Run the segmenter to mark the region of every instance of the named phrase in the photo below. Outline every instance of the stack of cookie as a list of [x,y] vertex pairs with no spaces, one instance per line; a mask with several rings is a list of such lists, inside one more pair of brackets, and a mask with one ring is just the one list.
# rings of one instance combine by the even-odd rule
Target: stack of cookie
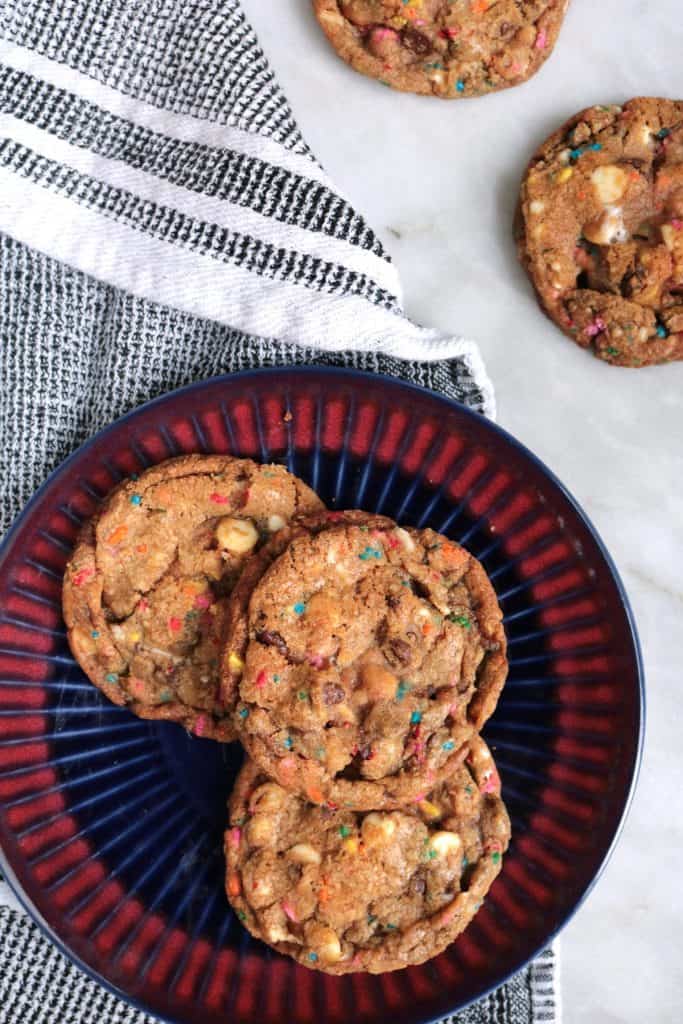
[[218,456],[190,456],[164,463],[119,487],[84,532],[65,576],[64,606],[72,650],[89,676],[111,699],[144,717],[173,719],[197,734],[227,742],[237,734],[249,755],[233,790],[226,844],[228,898],[250,933],[306,965],[333,973],[386,971],[421,962],[439,953],[468,925],[497,874],[511,834],[494,762],[478,732],[494,709],[507,673],[505,634],[495,594],[482,566],[460,546],[430,530],[403,529],[387,518],[362,512],[326,512],[316,494],[281,468]]

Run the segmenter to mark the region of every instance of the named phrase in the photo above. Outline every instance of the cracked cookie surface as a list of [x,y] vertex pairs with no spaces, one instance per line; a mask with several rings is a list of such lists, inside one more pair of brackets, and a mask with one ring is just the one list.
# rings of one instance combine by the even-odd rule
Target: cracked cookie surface
[[[251,594],[240,596],[243,625],[227,644],[226,659],[233,659],[239,693],[234,723],[249,754],[270,776],[316,803],[366,809],[397,806],[421,796],[456,767],[464,755],[464,745],[493,712],[507,673],[506,644],[501,611],[484,569],[465,549],[432,531],[405,530],[380,517],[364,523],[333,522],[320,532],[300,531],[254,583]],[[232,641],[239,635],[243,646],[236,651]]]
[[520,84],[537,72],[554,48],[569,0],[462,0],[458,4],[440,0],[313,0],[315,13],[330,42],[339,55],[356,70],[400,90],[446,98],[461,98],[481,95]]
[[568,336],[606,362],[634,368],[683,359],[683,102],[641,97],[620,106],[596,106],[580,112],[536,151],[522,184],[516,229],[520,258],[533,283],[542,308]]
[[249,553],[298,513],[322,508],[322,503],[309,488],[278,465],[266,466],[225,456],[188,455],[166,461],[123,483],[107,498],[101,511],[84,527],[64,576],[63,607],[72,652],[90,679],[116,704],[125,705],[142,718],[176,720],[198,735],[224,740],[234,739],[230,710],[219,701],[219,667],[226,599]]
[[378,973],[424,962],[444,950],[470,922],[500,870],[502,857],[509,844],[510,822],[500,795],[500,780],[487,746],[477,735],[472,741],[466,762],[418,804],[395,811],[356,812],[316,806],[267,778],[253,761],[247,761],[239,775],[230,802],[230,827],[225,836],[227,894],[241,921],[253,935],[306,966],[336,974],[358,971]]

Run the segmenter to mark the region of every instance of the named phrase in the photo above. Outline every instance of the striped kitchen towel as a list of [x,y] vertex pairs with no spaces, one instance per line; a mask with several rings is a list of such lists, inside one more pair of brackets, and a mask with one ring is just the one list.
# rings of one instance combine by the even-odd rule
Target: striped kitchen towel
[[[149,398],[196,379],[253,366],[314,362],[346,365],[393,374],[439,390],[493,417],[494,395],[475,344],[412,324],[402,311],[400,281],[377,237],[325,174],[306,145],[237,0],[0,0],[0,527],[2,533],[49,471],[80,443],[116,417]],[[153,1019],[121,1003],[63,958],[15,903],[0,880],[0,1024],[147,1024]],[[552,1024],[558,1019],[554,953],[550,951],[502,989],[457,1019],[468,1024]]]

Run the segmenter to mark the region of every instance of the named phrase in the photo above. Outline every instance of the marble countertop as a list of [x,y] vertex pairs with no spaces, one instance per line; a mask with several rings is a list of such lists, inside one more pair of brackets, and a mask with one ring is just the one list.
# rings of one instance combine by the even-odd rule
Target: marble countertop
[[599,885],[562,934],[562,982],[565,1020],[570,1024],[680,1024],[683,1004],[683,964],[677,937],[683,909],[679,859],[683,843],[683,762],[679,710],[683,625],[683,364],[632,371],[605,366],[566,340],[539,312],[513,251],[511,223],[519,179],[532,149],[571,114],[592,103],[619,102],[638,94],[683,97],[683,25],[679,0],[573,0],[556,52],[537,77],[523,87],[482,99],[451,103],[399,94],[352,73],[328,48],[311,14],[309,0],[242,0],[306,136],[326,169],[379,233],[402,273],[408,313],[418,322],[471,336],[479,342],[497,393],[499,422],[530,447],[556,472],[587,510],[614,556],[634,606],[644,650],[648,691],[648,726],[642,779],[621,841]]

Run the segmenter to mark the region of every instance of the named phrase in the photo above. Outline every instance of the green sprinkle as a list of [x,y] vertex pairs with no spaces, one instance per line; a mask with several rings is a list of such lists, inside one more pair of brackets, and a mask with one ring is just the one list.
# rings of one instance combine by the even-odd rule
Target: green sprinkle
[[388,930],[395,930],[398,926],[392,923],[387,923],[384,927]]
[[114,673],[110,673],[105,676],[107,682],[112,683],[117,683],[119,679],[118,674]]
[[240,910],[237,915],[240,921],[244,922],[246,919],[246,914],[244,911]]
[[306,701],[308,698],[308,692],[304,690],[300,690],[297,695],[299,700],[302,701]]
[[245,707],[245,708],[240,709],[238,713],[239,717],[244,720],[248,717],[249,713],[249,709]]
[[465,792],[468,794],[472,794],[472,793],[474,790],[472,786],[471,785],[467,785],[465,788]]
[[137,481],[139,478],[139,474],[135,473],[133,473],[130,475],[130,479],[133,481]]
[[620,352],[617,348],[610,346],[605,350],[608,355],[613,356],[617,356],[621,353]]
[[319,955],[312,951],[308,954],[308,958],[311,962],[315,962],[318,960],[318,956]]
[[411,684],[404,681],[400,681],[396,691],[396,698],[398,701],[402,701],[404,697],[412,688]]
[[92,638],[96,640],[100,638],[100,634],[97,630],[93,630],[91,634]]
[[326,748],[320,747],[316,749],[315,755],[319,760],[323,760],[324,759],[326,754],[325,749]]
[[135,494],[130,497],[130,503],[135,506],[140,506],[142,503],[142,498],[139,494]]
[[455,745],[454,741],[450,740],[448,740],[442,744],[442,748],[446,751],[450,751],[454,749]]
[[159,700],[163,703],[169,703],[173,700],[173,696],[169,690],[166,689],[161,692]]
[[368,925],[369,924],[373,924],[376,920],[377,922],[377,918],[375,915],[369,914],[367,918]]
[[280,679],[280,677],[278,674],[274,674],[276,675],[273,675],[273,680],[275,683],[279,683]]
[[346,825],[342,825],[339,829],[339,833],[342,838],[346,838],[352,834],[352,829]]
[[471,621],[468,616],[463,614],[459,615],[452,614],[447,617],[449,621],[459,625],[469,631],[471,628]]
[[667,138],[671,133],[671,130],[665,128],[660,130],[657,134],[657,138],[661,140]]
[[495,852],[491,854],[491,859],[494,864],[499,864],[501,859],[501,855],[500,852]]
[[298,602],[292,607],[296,615],[301,615],[305,612],[306,608],[306,604],[303,602]]
[[434,860],[437,856],[437,852],[435,850],[431,849],[430,849],[427,854],[430,860]]
[[417,724],[421,722],[422,716],[421,712],[415,710],[411,715],[410,720],[411,724]]

